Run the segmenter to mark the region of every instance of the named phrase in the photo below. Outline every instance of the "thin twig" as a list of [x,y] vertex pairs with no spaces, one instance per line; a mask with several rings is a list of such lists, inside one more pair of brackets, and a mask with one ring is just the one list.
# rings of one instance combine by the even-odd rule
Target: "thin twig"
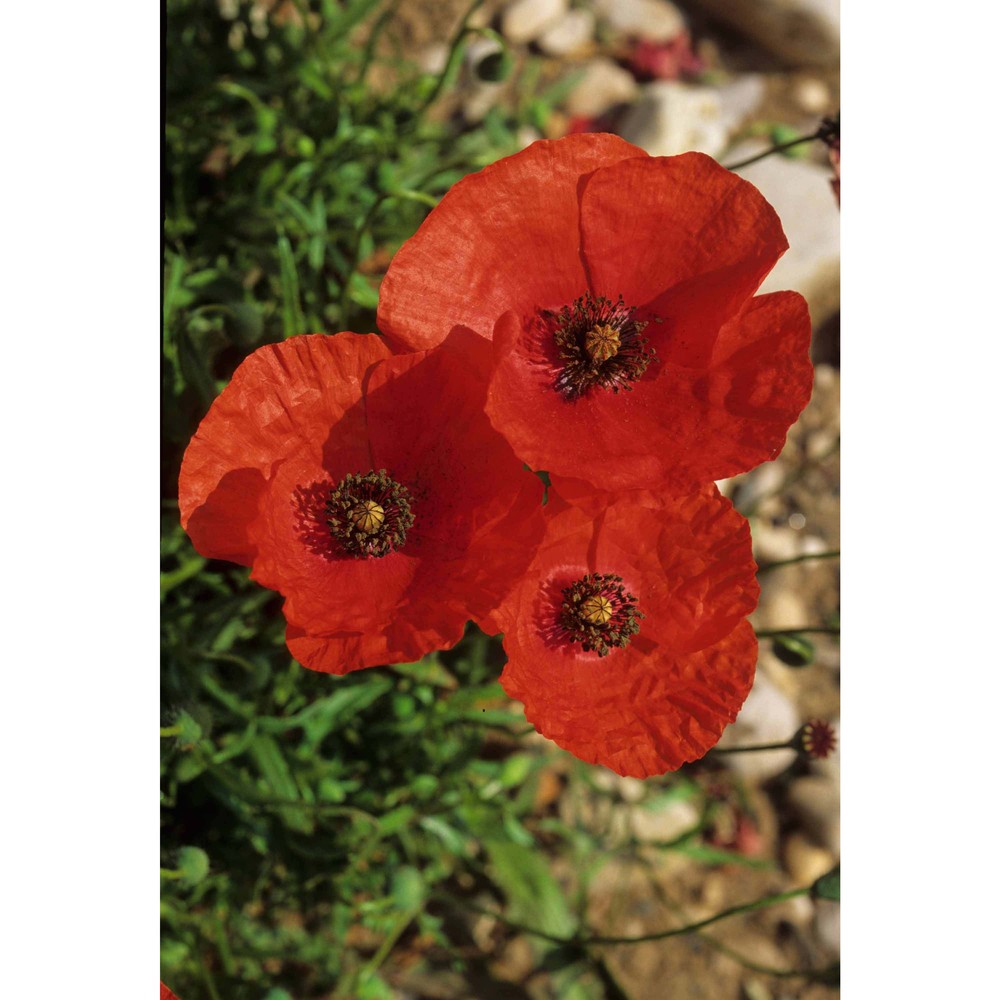
[[820,132],[816,132],[805,136],[801,136],[787,142],[768,148],[767,150],[731,165],[727,165],[725,169],[732,170],[736,170],[756,162],[776,153],[781,152],[801,144],[815,140],[820,139]]

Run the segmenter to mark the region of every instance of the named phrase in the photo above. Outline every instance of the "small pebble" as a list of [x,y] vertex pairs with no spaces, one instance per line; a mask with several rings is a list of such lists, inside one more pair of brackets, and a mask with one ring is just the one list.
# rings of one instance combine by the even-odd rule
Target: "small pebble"
[[630,102],[638,92],[638,85],[633,75],[606,57],[600,57],[586,64],[580,80],[567,97],[566,109],[570,115],[586,118],[594,118],[604,113],[615,105]]
[[828,872],[835,864],[835,856],[828,850],[815,844],[802,833],[793,832],[787,838],[783,846],[783,863],[797,885],[809,885]]
[[525,43],[533,41],[564,15],[568,9],[568,0],[515,0],[504,9],[501,21],[501,29],[504,36],[513,43]]
[[831,97],[829,89],[823,81],[812,77],[801,78],[795,83],[792,93],[795,100],[803,111],[810,114],[817,115],[824,113],[829,109],[831,102]]
[[548,28],[538,39],[538,44],[543,51],[552,56],[564,56],[578,53],[586,49],[593,40],[595,23],[594,13],[588,9],[573,9]]
[[678,8],[665,0],[594,0],[594,6],[599,16],[614,30],[622,34],[655,42],[665,42],[676,38],[686,27],[684,16]]

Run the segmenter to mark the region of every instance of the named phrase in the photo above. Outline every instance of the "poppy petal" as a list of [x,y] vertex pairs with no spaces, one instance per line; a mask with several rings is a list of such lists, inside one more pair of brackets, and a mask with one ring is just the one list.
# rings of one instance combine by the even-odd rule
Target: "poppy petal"
[[[564,504],[546,517],[546,535],[527,573],[495,614],[509,659],[500,680],[508,694],[524,702],[526,715],[539,731],[580,758],[638,778],[671,770],[705,754],[735,717],[751,686],[756,659],[756,638],[744,618],[755,608],[758,592],[748,526],[713,485],[682,499],[652,494],[589,496],[579,485],[553,477],[552,488]],[[643,613],[638,631],[623,648],[613,648],[603,657],[568,638],[560,623],[567,586],[592,573],[615,573]]]
[[[200,425],[184,455],[179,480],[180,520],[200,554],[250,565],[257,550],[250,536],[267,484],[278,464],[293,454],[323,445],[330,427],[341,423],[341,439],[360,445],[364,437],[363,415],[357,408],[363,376],[370,365],[392,353],[378,336],[346,332],[334,336],[314,335],[297,337],[258,349],[241,364]],[[354,408],[355,414],[350,434],[344,421],[345,414]]]
[[494,369],[486,409],[495,427],[508,439],[516,454],[532,468],[586,481],[598,489],[664,489],[678,493],[743,472],[779,454],[788,430],[810,398],[813,376],[809,353],[811,327],[805,300],[795,292],[779,292],[750,299],[721,329],[705,368],[658,362],[628,391],[613,393],[598,389],[576,400],[566,400],[554,387],[557,369],[538,331],[526,328],[513,313],[501,316],[494,334]]
[[[383,663],[412,661],[435,649],[449,648],[462,637],[466,621],[490,614],[528,564],[541,533],[541,482],[530,474],[488,422],[483,409],[491,346],[471,331],[458,330],[435,351],[390,357],[368,369],[363,404],[364,444],[338,442],[342,424],[322,428],[323,447],[311,447],[283,460],[273,473],[253,532],[257,548],[252,577],[285,596],[286,636],[292,654],[309,668],[340,674]],[[401,547],[378,558],[356,558],[343,550],[330,534],[327,505],[332,490],[345,476],[383,469],[409,492],[414,520]],[[343,415],[349,439],[354,433],[354,407]]]
[[579,178],[601,167],[632,157],[647,158],[644,151],[611,134],[590,134],[538,142],[456,183],[411,238],[398,250],[381,285],[377,326],[397,350],[424,350],[441,342],[456,325],[464,325],[489,338],[497,317],[510,308],[526,315],[540,306],[559,307],[585,292],[587,280],[580,252],[580,218],[577,189]]
[[754,186],[701,153],[690,152],[677,156],[627,160],[594,172],[583,185],[580,210],[583,249],[593,293],[615,299],[620,295],[645,318],[660,319],[645,331],[662,360],[698,367],[708,360],[718,329],[754,293],[788,245],[777,214]]

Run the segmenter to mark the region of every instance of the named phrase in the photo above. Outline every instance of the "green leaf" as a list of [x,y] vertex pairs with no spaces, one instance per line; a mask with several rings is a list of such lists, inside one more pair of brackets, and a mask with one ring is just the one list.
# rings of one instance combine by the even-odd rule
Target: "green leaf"
[[419,907],[426,897],[427,888],[419,871],[411,866],[402,866],[393,873],[390,892],[396,907],[401,910],[410,910]]
[[305,322],[300,303],[298,275],[290,242],[285,236],[280,236],[277,245],[279,261],[282,298],[282,311],[283,333],[285,338],[305,333]]
[[831,871],[817,879],[813,885],[811,891],[814,898],[825,899],[840,902],[840,867],[839,862]]
[[378,305],[378,292],[370,285],[365,277],[358,272],[354,272],[351,276],[348,287],[351,301],[363,308],[374,310]]
[[766,859],[752,858],[742,854],[712,847],[707,845],[691,843],[682,843],[671,846],[670,849],[699,861],[711,864],[735,864],[754,869],[774,869],[774,864]]
[[506,895],[511,918],[560,937],[570,937],[575,929],[575,922],[562,892],[551,873],[544,856],[537,849],[508,841],[486,840],[483,845],[490,861],[488,869],[493,880]]
[[[249,751],[269,788],[271,795],[280,800],[297,800],[301,798],[301,794],[288,765],[276,741],[268,735],[259,732],[249,745]],[[289,806],[278,811],[289,828],[305,833],[312,833],[315,826],[313,818],[306,810]]]
[[813,643],[803,635],[797,634],[775,636],[772,647],[775,656],[785,664],[792,667],[803,667],[813,663],[815,656],[815,648]]
[[180,873],[180,883],[191,888],[203,881],[208,875],[210,866],[208,854],[198,847],[186,846],[181,848],[178,853],[177,869]]

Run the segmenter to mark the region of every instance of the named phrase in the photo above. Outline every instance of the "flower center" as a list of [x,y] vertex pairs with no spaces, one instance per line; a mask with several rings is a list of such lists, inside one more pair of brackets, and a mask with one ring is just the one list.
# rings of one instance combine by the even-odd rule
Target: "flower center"
[[624,590],[621,577],[609,574],[588,574],[563,590],[563,601],[559,614],[559,624],[566,639],[582,644],[584,651],[591,652],[596,651],[600,657],[608,655],[612,648],[625,648],[632,637],[639,632],[639,620],[646,616],[638,610],[636,597]]
[[554,388],[570,400],[584,396],[595,387],[615,392],[631,389],[633,383],[639,379],[656,356],[642,332],[649,323],[635,319],[635,309],[627,306],[620,296],[617,303],[602,297],[594,297],[589,292],[558,312],[543,311],[542,321],[551,332],[562,367],[554,380]]
[[620,333],[612,327],[607,325],[599,325],[585,333],[584,342],[585,351],[592,361],[599,363],[609,360],[617,354],[621,346]]
[[355,528],[364,533],[369,535],[378,533],[385,520],[385,510],[381,505],[372,500],[366,500],[352,508],[349,514],[349,519]]
[[404,546],[407,532],[414,522],[414,515],[411,509],[412,499],[408,489],[390,478],[385,469],[361,474],[348,474],[330,494],[326,505],[327,521],[331,535],[340,545],[345,552],[357,558],[379,558]]

